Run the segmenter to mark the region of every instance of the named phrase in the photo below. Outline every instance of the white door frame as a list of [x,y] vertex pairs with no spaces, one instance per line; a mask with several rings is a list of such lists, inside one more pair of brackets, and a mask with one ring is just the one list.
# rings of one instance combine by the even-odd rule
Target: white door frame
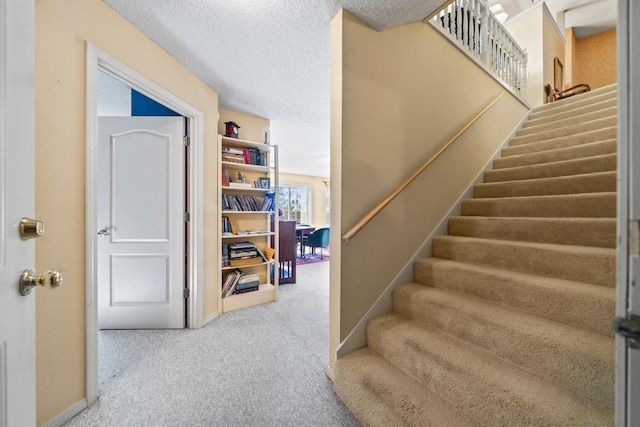
[[[617,296],[616,317],[626,318],[634,308],[638,314],[638,296],[637,283],[640,270],[640,258],[638,254],[638,234],[632,231],[632,225],[637,225],[640,218],[640,171],[640,142],[637,137],[640,133],[640,124],[636,121],[640,110],[640,97],[638,97],[638,79],[640,75],[640,56],[634,55],[640,42],[640,27],[636,24],[640,18],[640,8],[634,0],[618,0],[617,38],[618,98],[618,182],[617,233],[618,237],[617,262]],[[637,400],[640,395],[640,352],[628,347],[626,338],[616,334],[616,426],[624,427],[636,425],[640,419],[640,408],[637,404]]]
[[190,184],[189,197],[190,203],[189,210],[191,215],[189,239],[190,263],[186,268],[188,272],[190,296],[187,308],[187,327],[194,330],[203,326],[203,201],[204,113],[102,50],[87,42],[86,49],[86,150],[85,223],[86,253],[86,395],[88,406],[98,399],[98,358],[97,293],[97,155],[97,82],[99,69],[124,82],[141,93],[190,119],[190,137],[191,145],[189,162],[190,166],[189,176]]

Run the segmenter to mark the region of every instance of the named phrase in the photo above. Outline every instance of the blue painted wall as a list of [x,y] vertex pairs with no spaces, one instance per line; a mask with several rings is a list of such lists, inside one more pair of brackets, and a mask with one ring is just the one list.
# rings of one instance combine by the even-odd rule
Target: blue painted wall
[[179,116],[181,115],[163,105],[162,105],[140,93],[132,89],[131,92],[131,116]]

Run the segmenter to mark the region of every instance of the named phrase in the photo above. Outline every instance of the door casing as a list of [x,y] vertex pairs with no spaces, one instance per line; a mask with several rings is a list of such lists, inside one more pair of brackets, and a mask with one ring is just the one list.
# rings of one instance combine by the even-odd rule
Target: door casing
[[86,273],[86,395],[88,406],[98,399],[98,352],[97,299],[97,160],[97,88],[98,70],[105,72],[127,84],[134,89],[157,102],[190,119],[189,134],[191,147],[188,160],[190,167],[186,178],[190,181],[188,198],[189,202],[190,222],[188,238],[189,263],[186,267],[189,279],[187,284],[190,294],[187,306],[187,328],[196,329],[203,326],[203,203],[204,113],[125,64],[92,44],[87,42],[86,49],[86,158],[85,213]]
[[[630,231],[632,223],[640,220],[640,174],[640,145],[638,141],[640,126],[637,119],[640,109],[640,99],[637,95],[638,77],[640,77],[640,57],[634,54],[640,41],[640,30],[637,23],[640,18],[640,8],[635,0],[618,0],[617,42],[618,120],[618,140],[617,155],[618,159],[617,218],[617,298],[616,317],[626,318],[630,313],[640,314],[640,295],[636,285],[640,271],[640,259],[636,249],[631,250],[633,237]],[[615,402],[616,426],[636,426],[640,419],[640,408],[637,404],[640,393],[640,351],[629,348],[626,339],[620,335],[616,335],[616,397]]]

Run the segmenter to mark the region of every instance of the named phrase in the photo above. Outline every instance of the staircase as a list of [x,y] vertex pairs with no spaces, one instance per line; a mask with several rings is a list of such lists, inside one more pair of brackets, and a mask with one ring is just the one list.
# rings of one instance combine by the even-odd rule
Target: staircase
[[616,181],[616,85],[536,108],[481,182],[474,189],[474,198],[462,202],[462,214],[449,219],[449,235],[434,238],[431,257],[416,261],[414,268],[414,282],[399,286],[393,292],[393,312],[371,319],[367,328],[368,346],[336,361],[334,390],[365,426],[474,426],[601,426],[614,424],[614,339],[612,328],[615,307]]

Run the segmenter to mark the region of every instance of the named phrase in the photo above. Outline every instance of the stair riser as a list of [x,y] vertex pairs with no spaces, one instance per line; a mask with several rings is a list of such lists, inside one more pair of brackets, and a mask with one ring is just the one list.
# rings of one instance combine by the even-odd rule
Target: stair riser
[[593,174],[532,180],[528,180],[481,184],[476,185],[473,192],[474,198],[488,198],[511,197],[535,196],[588,193],[609,192],[616,192],[616,172],[603,172]]
[[582,124],[588,121],[603,119],[617,118],[617,107],[605,109],[580,115],[576,114],[572,117],[563,119],[550,121],[546,123],[542,123],[533,125],[523,126],[516,134],[516,136],[524,136],[543,132],[551,129],[555,129]]
[[432,251],[434,257],[464,262],[476,263],[508,269],[525,273],[595,284],[604,286],[615,287],[616,263],[615,250],[602,248],[585,248],[574,246],[555,246],[549,245],[519,244],[507,241],[491,241],[468,238],[456,238],[450,239],[442,236],[434,238]]
[[[383,360],[372,352],[365,350],[337,360],[335,367],[334,391],[364,426],[462,426],[466,427],[479,426],[476,422],[461,413],[449,403],[404,374],[398,368]],[[390,378],[380,373],[386,373]]]
[[536,126],[542,124],[551,124],[558,120],[561,120],[572,117],[576,115],[581,115],[590,113],[596,111],[598,111],[613,107],[617,107],[617,98],[613,98],[600,102],[592,103],[580,108],[572,109],[563,112],[559,112],[536,118],[529,117],[527,121],[523,124],[523,128],[531,126]]
[[534,196],[530,197],[485,199],[468,199],[463,201],[461,212],[463,216],[504,217],[566,218],[574,217],[579,218],[616,218],[616,195],[609,193],[587,193],[581,194],[558,196]]
[[611,321],[615,314],[615,289],[576,282],[562,281],[532,275],[516,274],[507,271],[434,258],[426,258],[417,261],[414,266],[414,280],[419,283],[485,299],[529,313],[533,315],[606,336],[613,337]]
[[449,235],[505,240],[572,245],[612,248],[616,248],[616,219],[593,219],[581,220],[573,218],[569,220],[558,219],[516,218],[454,217],[449,219]]
[[617,89],[609,88],[601,88],[601,90],[594,90],[588,93],[583,94],[577,97],[568,98],[564,100],[545,104],[534,109],[530,115],[530,118],[537,118],[573,110],[604,101],[613,99],[617,99]]
[[484,183],[544,178],[574,175],[579,175],[597,172],[615,171],[617,168],[617,154],[603,155],[571,160],[510,168],[489,170],[484,174]]
[[618,125],[617,124],[617,116],[590,121],[555,129],[546,130],[533,134],[521,136],[517,136],[510,141],[510,146],[517,146],[519,145],[562,137],[570,136],[590,131],[597,130]]
[[617,150],[617,142],[615,139],[572,147],[551,150],[514,156],[504,157],[497,159],[493,162],[493,170],[548,163],[552,162],[565,161],[610,154],[616,154]]
[[[395,312],[478,347],[491,354],[508,361],[521,368],[607,407],[612,407],[614,398],[614,340],[603,338],[592,347],[599,347],[591,353],[587,342],[580,348],[576,348],[571,344],[565,344],[560,337],[554,336],[551,331],[546,335],[533,332],[524,325],[511,325],[507,318],[502,322],[497,322],[492,318],[479,316],[465,309],[434,298],[427,293],[411,293],[404,295],[401,291],[394,293],[394,308]],[[610,348],[603,346],[602,341],[610,343]],[[409,294],[413,301],[408,301]],[[395,365],[402,367],[394,360]]]
[[617,127],[607,128],[549,140],[537,142],[533,142],[528,144],[516,146],[510,146],[503,149],[501,153],[502,158],[510,156],[556,149],[576,146],[613,139],[617,138]]
[[[601,422],[610,421],[610,411],[595,411],[584,408],[584,401],[577,405],[556,389],[548,388],[532,379],[529,390],[524,390],[521,384],[516,383],[521,378],[531,379],[530,375],[512,368],[500,368],[489,362],[485,369],[477,369],[478,365],[464,359],[475,358],[485,361],[482,354],[478,354],[474,349],[450,340],[443,336],[398,318],[386,317],[373,322],[369,332],[369,340],[372,344],[372,348],[388,359],[394,361],[398,367],[431,389],[436,390],[446,399],[455,402],[483,425],[515,425],[521,426],[566,425],[570,420],[577,421],[574,417],[579,417],[579,422],[589,424],[589,418],[594,417]],[[552,403],[546,401],[545,391],[555,398]],[[482,396],[482,402],[477,402],[477,396]],[[590,414],[580,413],[586,409]],[[518,395],[512,392],[517,389]],[[547,406],[541,411],[541,406]],[[496,424],[496,418],[501,420]]]

